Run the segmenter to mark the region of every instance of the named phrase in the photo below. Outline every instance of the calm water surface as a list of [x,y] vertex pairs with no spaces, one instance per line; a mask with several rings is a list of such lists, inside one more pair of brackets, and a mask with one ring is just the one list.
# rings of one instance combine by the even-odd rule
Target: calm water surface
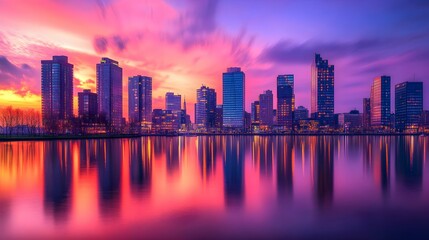
[[130,139],[47,141],[0,143],[0,238],[101,238],[136,237],[177,239],[182,238],[222,238],[226,237],[245,238],[289,237],[294,238],[334,237],[347,238],[393,238],[404,239],[429,237],[429,173],[428,159],[429,137],[386,137],[368,136],[348,137],[214,136],[210,137],[153,137]]

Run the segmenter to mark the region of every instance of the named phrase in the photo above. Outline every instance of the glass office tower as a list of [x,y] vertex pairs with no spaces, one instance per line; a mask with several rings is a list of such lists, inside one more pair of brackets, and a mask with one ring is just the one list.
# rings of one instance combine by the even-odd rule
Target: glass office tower
[[227,72],[223,73],[223,126],[226,128],[237,128],[241,129],[244,128],[244,122],[245,100],[245,74],[237,67],[227,68]]
[[129,120],[130,123],[139,123],[143,126],[144,125],[149,125],[152,120],[152,78],[146,76],[136,75],[138,76],[129,77],[128,82],[128,98]]
[[101,118],[105,120],[108,125],[107,131],[115,131],[119,130],[122,125],[123,112],[122,105],[122,69],[119,65],[117,61],[107,58],[102,58],[100,63],[96,64],[96,69],[98,104],[98,111]]
[[371,118],[370,120],[372,128],[389,128],[391,124],[391,118],[390,120],[391,110],[391,80],[390,76],[382,76],[375,78],[371,87],[370,106],[371,104],[370,114]]
[[419,126],[423,110],[423,82],[403,82],[395,85],[395,126],[396,130],[400,132],[407,131],[417,131]]
[[311,117],[319,120],[321,126],[325,125],[334,126],[334,65],[329,65],[328,60],[321,58],[320,54],[315,54],[315,60],[312,64],[311,77]]
[[73,116],[73,65],[68,62],[68,56],[53,56],[52,60],[41,60],[41,81],[42,113],[42,120],[45,127],[50,123],[54,123],[60,120],[70,120]]
[[204,86],[200,87],[202,88],[197,89],[196,94],[197,92],[197,102],[195,105],[195,122],[197,126],[206,129],[215,128],[216,114],[216,93],[214,89]]
[[285,75],[279,75],[277,78],[277,125],[286,129],[291,129],[293,121],[293,113],[295,110],[295,106],[294,83],[294,74],[287,74]]

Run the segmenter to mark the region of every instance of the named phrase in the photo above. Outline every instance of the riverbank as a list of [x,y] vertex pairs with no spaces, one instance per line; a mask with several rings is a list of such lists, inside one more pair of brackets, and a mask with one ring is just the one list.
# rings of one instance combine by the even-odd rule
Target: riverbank
[[352,133],[354,134],[346,133],[172,133],[170,134],[113,134],[105,135],[107,134],[87,135],[52,135],[40,136],[42,135],[34,136],[0,136],[0,142],[23,141],[39,141],[62,140],[70,140],[93,139],[104,139],[127,138],[134,138],[155,136],[172,137],[184,136],[184,137],[207,136],[421,136],[421,133]]

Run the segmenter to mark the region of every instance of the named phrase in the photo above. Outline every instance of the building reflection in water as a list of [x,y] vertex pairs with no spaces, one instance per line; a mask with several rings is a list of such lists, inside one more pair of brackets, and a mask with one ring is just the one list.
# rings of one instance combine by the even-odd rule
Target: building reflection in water
[[318,204],[320,208],[323,208],[331,206],[333,198],[334,186],[334,144],[333,137],[329,136],[321,136],[317,137],[310,137],[310,143],[312,151],[311,155],[311,159],[313,171],[313,177],[316,199]]
[[259,167],[260,175],[263,177],[271,177],[272,175],[273,161],[273,140],[271,137],[263,136],[254,136],[252,139],[252,154],[253,164]]
[[101,144],[98,144],[97,155],[98,176],[100,213],[104,216],[118,216],[120,209],[121,176],[122,165],[121,163],[122,151],[122,139],[106,139],[104,140],[97,140]]
[[291,198],[293,195],[293,184],[294,162],[294,154],[293,141],[292,137],[275,137],[276,144],[274,149],[277,149],[277,191],[279,200],[286,198]]
[[423,153],[421,143],[418,137],[414,136],[401,136],[396,139],[395,158],[395,171],[397,184],[404,190],[411,192],[419,192],[422,190],[423,174]]
[[201,136],[197,137],[197,151],[199,164],[201,172],[202,179],[205,180],[209,179],[211,176],[215,174],[216,168],[216,160],[218,152],[218,148],[217,137],[213,136],[209,136],[205,137]]
[[382,136],[376,137],[372,137],[364,136],[363,152],[364,151],[363,163],[366,169],[372,173],[374,181],[380,186],[383,195],[386,197],[390,190],[390,178],[391,174],[390,171],[391,153],[390,155],[391,147],[391,137]]
[[131,190],[133,194],[139,195],[150,192],[152,173],[152,143],[151,138],[139,138],[137,139],[130,139],[129,150],[130,161],[129,165]]
[[224,141],[225,141],[224,147],[225,151],[223,164],[224,176],[224,186],[225,198],[226,206],[241,206],[244,202],[244,168],[245,148],[245,144],[248,142],[241,136],[226,136]]
[[60,142],[56,141],[47,141],[43,143],[44,174],[44,201],[45,211],[52,214],[56,221],[60,221],[67,220],[70,209],[70,195],[72,176],[72,159],[71,142],[69,141]]
[[90,170],[96,168],[97,166],[97,161],[96,154],[97,146],[100,142],[96,140],[82,140],[77,143],[79,147],[79,167],[80,165],[79,173],[82,174],[88,174]]

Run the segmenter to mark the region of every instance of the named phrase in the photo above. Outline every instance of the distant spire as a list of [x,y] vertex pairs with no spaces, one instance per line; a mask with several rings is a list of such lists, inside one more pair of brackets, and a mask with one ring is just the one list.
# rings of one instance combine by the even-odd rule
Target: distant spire
[[184,111],[186,114],[186,96],[184,96]]

